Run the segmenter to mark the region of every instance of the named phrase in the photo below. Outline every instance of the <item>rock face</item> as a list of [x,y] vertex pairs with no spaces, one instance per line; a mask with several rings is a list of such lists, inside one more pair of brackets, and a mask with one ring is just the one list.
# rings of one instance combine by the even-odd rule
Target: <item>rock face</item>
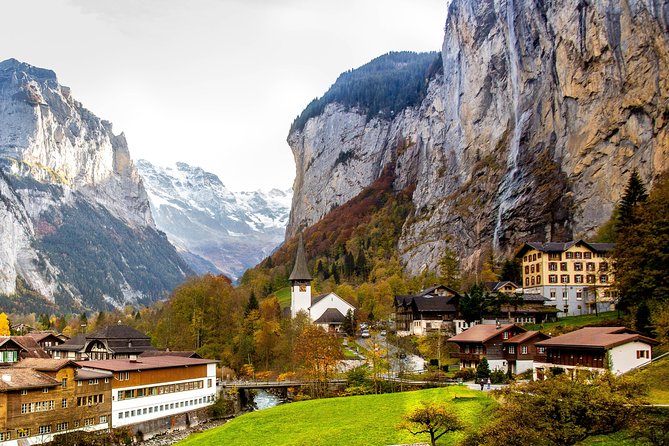
[[0,197],[0,232],[0,294],[13,296],[17,291],[17,282],[45,298],[66,308],[98,308],[148,302],[162,297],[191,271],[162,234],[156,230],[145,190],[131,159],[124,135],[113,135],[111,123],[99,119],[73,98],[69,88],[60,85],[54,72],[9,59],[0,63]]
[[666,1],[638,0],[535,2],[527,0],[453,0],[449,8],[442,51],[443,73],[431,79],[423,104],[396,112],[393,118],[367,118],[363,105],[357,109],[334,103],[287,137],[298,165],[288,236],[320,219],[328,210],[347,201],[375,179],[389,163],[395,171],[397,190],[413,183],[416,214],[407,219],[399,246],[402,259],[412,274],[427,267],[434,268],[446,245],[459,252],[466,268],[473,269],[492,248],[498,254],[509,254],[521,243],[530,239],[555,241],[592,236],[598,226],[608,219],[634,167],[648,184],[667,167],[669,159],[669,5]]
[[246,269],[255,265],[272,252],[283,240],[290,209],[291,191],[272,190],[266,193],[260,191],[248,192],[231,192],[216,175],[185,163],[179,163],[173,168],[158,167],[145,160],[139,160],[137,166],[147,188],[156,225],[167,234],[171,242],[177,247],[193,269],[199,272],[223,273],[234,279],[238,279]]

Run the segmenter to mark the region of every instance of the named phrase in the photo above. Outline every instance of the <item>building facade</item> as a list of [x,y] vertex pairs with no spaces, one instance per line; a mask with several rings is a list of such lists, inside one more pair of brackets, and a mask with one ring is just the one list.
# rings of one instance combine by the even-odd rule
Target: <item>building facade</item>
[[559,310],[558,317],[595,313],[601,311],[608,311],[615,308],[616,294],[612,287],[614,281],[612,260],[610,256],[615,244],[601,243],[589,243],[582,240],[563,243],[552,243],[530,242],[525,244],[515,256],[522,261],[523,293],[544,295],[547,299],[546,305],[553,305]]
[[94,360],[117,359],[135,359],[145,351],[154,350],[148,336],[126,325],[119,324],[108,326],[89,334],[78,334],[62,344],[52,346],[46,348],[54,359],[69,359],[74,360],[89,359]]
[[169,418],[176,415],[204,408],[214,403],[216,399],[216,361],[203,359],[171,356],[157,356],[153,357],[144,357],[138,360],[111,360],[87,361],[78,363],[84,370],[94,372],[107,372],[113,374],[113,384],[111,390],[111,424],[113,428],[144,423],[158,419]]
[[395,324],[398,335],[403,336],[410,335],[423,336],[432,331],[443,331],[445,335],[459,333],[470,326],[460,316],[459,305],[460,295],[457,291],[442,285],[436,285],[413,295],[402,295],[394,297]]
[[608,370],[616,375],[620,375],[651,362],[653,346],[659,344],[655,340],[632,331],[623,327],[587,327],[557,337],[540,341],[535,345],[546,354],[542,360],[537,359],[534,364],[534,379],[544,379],[554,367],[563,370],[572,377],[581,371],[599,373]]

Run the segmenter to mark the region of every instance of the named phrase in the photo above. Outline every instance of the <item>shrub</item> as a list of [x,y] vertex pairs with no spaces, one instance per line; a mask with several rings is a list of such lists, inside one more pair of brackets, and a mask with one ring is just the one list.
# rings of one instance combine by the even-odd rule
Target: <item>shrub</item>
[[463,380],[463,381],[467,381],[472,379],[476,376],[475,371],[476,370],[470,369],[461,369],[454,372],[454,376],[456,379],[459,378]]

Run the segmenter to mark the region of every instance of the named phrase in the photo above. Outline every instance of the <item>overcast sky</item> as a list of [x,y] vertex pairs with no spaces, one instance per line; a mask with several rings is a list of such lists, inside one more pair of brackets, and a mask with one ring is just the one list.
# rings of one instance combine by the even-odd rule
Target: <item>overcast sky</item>
[[291,123],[311,99],[322,95],[343,71],[357,67],[388,51],[440,51],[447,8],[447,0],[58,0],[21,0],[2,3],[3,19],[0,28],[1,60],[12,57],[33,65],[54,70],[62,84],[71,87],[73,96],[99,117],[113,122],[115,133],[125,132],[133,159],[145,158],[163,166],[180,160],[216,173],[232,191],[291,187],[295,172],[292,154],[285,140]]

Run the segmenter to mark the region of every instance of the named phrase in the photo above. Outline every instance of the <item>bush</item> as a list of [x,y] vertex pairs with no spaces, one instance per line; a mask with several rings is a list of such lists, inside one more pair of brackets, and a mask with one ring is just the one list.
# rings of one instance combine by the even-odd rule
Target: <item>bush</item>
[[471,369],[461,369],[454,372],[454,377],[457,379],[462,379],[463,381],[467,381],[473,379],[475,376],[475,370]]
[[234,414],[234,401],[224,398],[219,396],[215,403],[210,407],[210,411],[212,418],[221,418],[230,415]]
[[505,384],[509,382],[509,377],[508,379],[507,373],[500,369],[494,369],[490,374],[490,378],[492,383],[495,384]]

